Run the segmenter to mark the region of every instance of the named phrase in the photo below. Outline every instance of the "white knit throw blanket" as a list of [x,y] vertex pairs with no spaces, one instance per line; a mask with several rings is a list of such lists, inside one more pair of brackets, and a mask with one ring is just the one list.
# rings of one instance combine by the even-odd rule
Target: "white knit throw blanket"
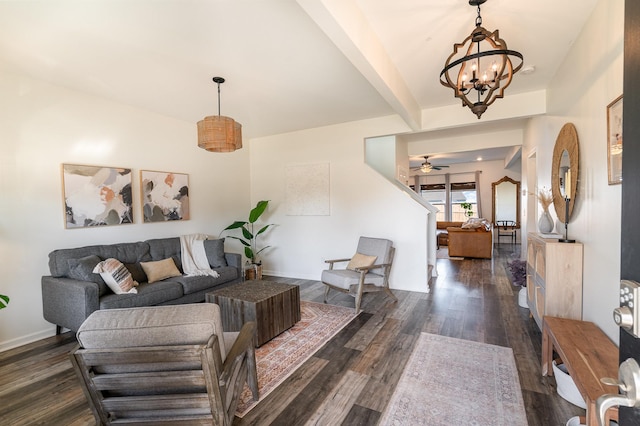
[[182,266],[185,274],[189,276],[200,276],[209,275],[218,278],[219,274],[215,271],[211,269],[208,261],[204,247],[204,240],[208,239],[208,236],[204,234],[191,234],[189,235],[184,235],[180,237],[181,248]]

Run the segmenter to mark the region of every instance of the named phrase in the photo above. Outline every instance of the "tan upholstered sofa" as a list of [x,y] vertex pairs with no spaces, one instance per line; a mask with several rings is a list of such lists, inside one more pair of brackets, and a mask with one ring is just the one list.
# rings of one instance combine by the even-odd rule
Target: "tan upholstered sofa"
[[483,228],[471,228],[467,229],[459,227],[447,227],[448,237],[448,246],[449,256],[453,257],[492,258],[492,251],[493,247],[492,238],[493,234],[492,230],[486,230]]
[[447,227],[461,227],[464,222],[442,221],[437,221],[436,226],[437,224],[436,232],[437,240],[437,244],[438,250],[442,246],[448,246],[448,236]]

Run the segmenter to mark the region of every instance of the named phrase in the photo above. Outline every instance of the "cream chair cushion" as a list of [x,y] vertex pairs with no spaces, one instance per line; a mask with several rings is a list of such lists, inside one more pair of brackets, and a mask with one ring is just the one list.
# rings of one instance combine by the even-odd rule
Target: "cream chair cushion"
[[93,312],[82,324],[77,333],[77,339],[81,346],[86,349],[144,347],[149,346],[205,345],[213,334],[217,335],[223,362],[226,357],[227,351],[226,346],[230,348],[238,333],[226,337],[223,332],[219,306],[211,303],[177,305],[101,310]]

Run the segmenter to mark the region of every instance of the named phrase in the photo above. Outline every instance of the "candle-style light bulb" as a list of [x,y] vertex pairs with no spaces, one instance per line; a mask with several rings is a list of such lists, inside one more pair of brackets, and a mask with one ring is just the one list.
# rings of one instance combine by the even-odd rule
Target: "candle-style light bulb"
[[466,82],[468,77],[466,72],[462,74],[460,80],[461,80],[460,83],[459,90],[463,91],[465,88]]

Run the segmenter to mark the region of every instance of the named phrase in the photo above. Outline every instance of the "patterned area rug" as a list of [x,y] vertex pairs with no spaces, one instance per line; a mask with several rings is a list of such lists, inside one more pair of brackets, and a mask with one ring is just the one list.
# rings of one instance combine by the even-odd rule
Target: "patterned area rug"
[[[301,320],[293,327],[256,349],[257,368],[260,399],[261,401],[329,340],[356,317],[354,309],[305,301],[301,301]],[[235,416],[242,417],[254,407],[259,401],[253,401],[249,388],[245,387],[238,404]]]
[[433,426],[442,425],[512,426],[527,425],[527,421],[516,367],[512,350],[508,348],[425,333],[421,333],[419,339],[387,408],[383,414],[380,425],[409,425],[420,424]]

